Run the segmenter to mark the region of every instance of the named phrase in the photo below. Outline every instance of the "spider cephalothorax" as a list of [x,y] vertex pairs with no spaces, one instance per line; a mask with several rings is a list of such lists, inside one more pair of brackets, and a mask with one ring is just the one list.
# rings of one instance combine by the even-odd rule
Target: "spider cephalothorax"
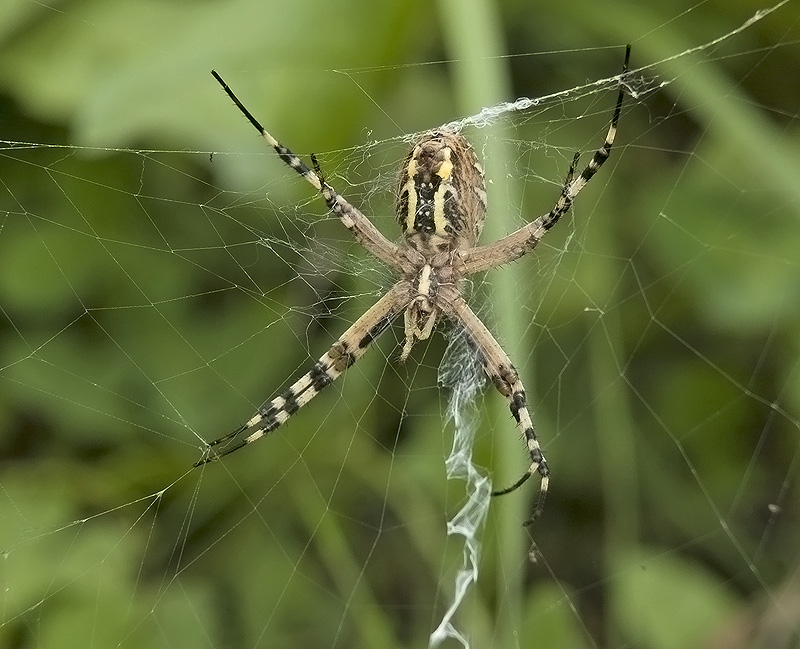
[[483,172],[472,147],[460,133],[444,130],[426,132],[416,140],[400,168],[395,212],[403,235],[399,245],[389,241],[362,213],[328,185],[314,156],[312,170],[302,160],[272,137],[241,103],[216,72],[212,73],[242,112],[278,154],[280,158],[318,190],[331,210],[367,251],[399,273],[400,279],[332,345],[310,370],[284,392],[263,405],[251,419],[231,433],[211,443],[198,465],[217,459],[273,431],[354,363],[399,314],[403,312],[406,340],[401,353],[401,361],[407,357],[416,341],[428,339],[439,316],[445,316],[464,330],[494,387],[506,398],[512,415],[522,431],[530,458],[529,468],[516,483],[491,495],[502,495],[516,489],[537,472],[541,475],[541,491],[532,519],[540,512],[549,484],[549,469],[538,442],[528,408],[524,387],[509,357],[461,295],[464,277],[515,260],[532,250],[551,227],[569,210],[573,200],[606,160],[614,140],[623,99],[623,82],[631,47],[627,47],[616,106],[605,141],[579,175],[574,176],[578,155],[574,157],[556,206],[527,225],[493,243],[477,246],[486,213],[486,196]]

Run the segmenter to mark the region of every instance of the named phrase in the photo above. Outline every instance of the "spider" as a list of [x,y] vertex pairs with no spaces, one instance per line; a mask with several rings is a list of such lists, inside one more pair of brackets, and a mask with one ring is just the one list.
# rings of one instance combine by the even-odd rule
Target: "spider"
[[580,153],[575,153],[557,202],[549,212],[492,244],[477,245],[486,213],[486,195],[483,171],[469,142],[459,133],[442,129],[425,132],[416,141],[402,163],[396,189],[396,217],[404,238],[397,244],[387,239],[360,210],[353,206],[328,183],[315,156],[311,154],[312,169],[264,129],[216,72],[211,72],[233,102],[279,156],[321,194],[328,207],[366,250],[399,274],[400,279],[330,347],[311,369],[281,394],[259,408],[256,414],[233,432],[210,443],[196,466],[214,461],[274,431],[365,354],[371,343],[402,313],[404,318],[405,340],[399,359],[404,362],[416,342],[428,339],[438,318],[445,316],[464,329],[494,387],[508,400],[510,412],[524,435],[530,459],[529,468],[512,486],[491,492],[494,497],[515,491],[537,472],[541,478],[539,494],[529,524],[540,514],[549,487],[550,471],[539,444],[529,412],[524,385],[507,354],[461,295],[465,277],[518,259],[533,250],[550,228],[566,213],[577,195],[607,159],[615,137],[624,94],[623,80],[626,75],[631,47],[627,46],[616,105],[605,141],[579,175],[574,176]]

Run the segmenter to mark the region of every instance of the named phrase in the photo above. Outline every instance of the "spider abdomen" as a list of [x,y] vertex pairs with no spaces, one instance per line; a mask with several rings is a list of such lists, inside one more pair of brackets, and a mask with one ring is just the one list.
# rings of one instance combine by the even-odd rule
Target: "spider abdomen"
[[486,196],[483,172],[473,149],[464,137],[457,133],[446,131],[432,131],[424,134],[415,144],[404,161],[400,175],[396,208],[396,216],[407,243],[427,257],[442,252],[475,245],[482,229],[486,208]]

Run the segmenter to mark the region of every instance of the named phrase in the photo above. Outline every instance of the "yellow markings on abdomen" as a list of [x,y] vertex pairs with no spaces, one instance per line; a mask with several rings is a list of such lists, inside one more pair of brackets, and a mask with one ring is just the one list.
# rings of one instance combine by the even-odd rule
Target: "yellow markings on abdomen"
[[453,164],[451,161],[451,147],[446,147],[441,150],[444,158],[439,169],[436,173],[441,179],[440,185],[434,195],[433,204],[434,202],[434,225],[436,234],[443,237],[449,236],[446,227],[450,223],[445,214],[445,201],[446,193],[452,189],[452,185],[449,181],[451,177],[453,169]]
[[405,230],[409,232],[414,230],[414,226],[417,207],[417,197],[415,181],[416,169],[417,165],[415,157],[417,152],[415,151],[410,160],[407,169],[407,176],[405,186],[408,198],[407,212],[405,216]]

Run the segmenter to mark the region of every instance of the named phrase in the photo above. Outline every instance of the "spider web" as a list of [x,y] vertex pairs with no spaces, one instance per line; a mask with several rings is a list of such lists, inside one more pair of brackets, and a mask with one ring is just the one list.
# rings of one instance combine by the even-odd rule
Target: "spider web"
[[[542,17],[540,27],[586,24],[581,50],[543,51],[532,37],[530,15],[504,7],[505,37],[525,53],[495,57],[469,19],[492,28],[485,14],[440,6],[441,44],[421,44],[417,17],[361,3],[335,10],[322,3],[306,17],[242,2],[225,8],[79,2],[60,8],[20,1],[0,10],[4,25],[2,151],[0,166],[0,418],[0,646],[19,647],[367,647],[798,647],[798,319],[798,89],[791,79],[800,56],[797,1],[717,9],[707,2],[655,14],[624,8],[625,22],[609,24],[610,6]],[[266,150],[206,72],[216,66],[259,119],[306,160],[313,146],[331,183],[394,237],[391,191],[413,132],[444,123],[463,129],[486,165],[490,206],[484,242],[511,231],[552,207],[575,149],[588,158],[604,138],[615,100],[615,82],[626,41],[633,42],[632,71],[613,156],[532,256],[474,280],[469,300],[509,353],[521,374],[554,479],[543,517],[524,529],[537,488],[530,483],[513,494],[489,501],[490,483],[509,484],[526,468],[526,455],[504,400],[484,381],[469,346],[445,324],[400,365],[401,326],[387,332],[355,366],[269,438],[204,469],[191,470],[206,441],[230,431],[300,375],[388,287],[394,277],[364,255],[304,182]],[[508,103],[510,88],[476,100],[497,82],[499,68],[529,97]],[[340,46],[342,25],[363,25],[358,53]],[[284,26],[269,40],[258,18]],[[386,59],[385,42],[395,43],[404,56]]]

